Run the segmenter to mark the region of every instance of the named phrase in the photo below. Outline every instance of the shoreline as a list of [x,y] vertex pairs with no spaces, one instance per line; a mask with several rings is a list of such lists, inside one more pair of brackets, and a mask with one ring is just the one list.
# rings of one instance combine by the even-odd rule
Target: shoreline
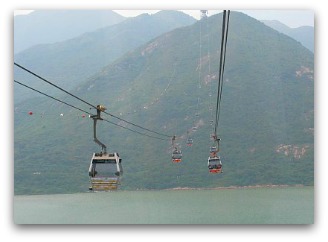
[[[218,187],[209,187],[205,188],[189,187],[179,187],[163,189],[146,189],[126,190],[120,190],[120,189],[112,191],[107,191],[104,193],[109,192],[121,192],[142,191],[177,191],[198,190],[228,190],[247,189],[268,188],[281,188],[302,187],[314,187],[314,185],[312,186],[305,185],[301,184],[289,185],[279,185],[269,184],[265,184],[263,185],[258,185],[242,186],[238,186]],[[14,195],[14,197],[27,196],[36,196],[57,195],[69,195],[76,194],[93,193],[95,193],[87,191],[89,192],[71,193],[66,193],[46,194],[20,194]]]
[[[226,190],[241,189],[245,189],[264,188],[278,188],[297,187],[307,187],[307,185],[300,184],[290,185],[281,185],[269,184],[266,184],[262,185],[258,185],[240,186],[235,186],[221,187],[203,188],[182,187],[171,188],[167,189],[162,189],[165,190],[178,190],[176,191],[183,190]],[[313,186],[308,186],[311,187],[315,187]]]

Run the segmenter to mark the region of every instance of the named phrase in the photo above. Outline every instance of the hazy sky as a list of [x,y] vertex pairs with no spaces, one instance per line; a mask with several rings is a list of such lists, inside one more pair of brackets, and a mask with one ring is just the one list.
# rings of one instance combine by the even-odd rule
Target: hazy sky
[[[310,10],[234,10],[239,11],[259,20],[277,20],[287,25],[288,26],[293,28],[301,26],[314,26],[314,12]],[[152,14],[157,12],[160,10],[113,10],[123,16],[129,17],[133,17],[139,15],[143,13],[147,13]],[[201,18],[200,17],[200,10],[180,10],[192,16],[197,19]],[[14,15],[22,14],[27,14],[34,10],[15,10]],[[212,15],[222,11],[223,10],[208,10],[208,15]]]
[[[234,10],[239,11],[259,20],[278,20],[283,23],[290,27],[309,26],[314,26],[314,15],[313,11],[307,10]],[[135,16],[145,12],[152,13],[156,13],[156,10],[149,11],[145,10],[114,10],[118,13],[124,16]],[[200,10],[180,10],[192,16],[197,19],[201,18],[200,17]],[[208,10],[208,15],[212,15],[222,11],[223,10]]]

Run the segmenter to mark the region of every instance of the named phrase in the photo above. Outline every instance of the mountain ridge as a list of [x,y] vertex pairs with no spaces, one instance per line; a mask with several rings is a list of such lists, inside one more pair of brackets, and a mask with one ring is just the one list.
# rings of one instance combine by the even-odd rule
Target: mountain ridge
[[[260,184],[313,185],[314,180],[313,157],[314,99],[313,53],[294,40],[241,13],[231,12],[220,119],[219,134],[221,140],[221,155],[224,173],[215,177],[208,173],[207,161],[213,128],[209,122],[213,115],[210,108],[215,106],[218,75],[221,14],[210,17],[194,24],[165,33],[126,53],[71,91],[94,104],[104,104],[109,112],[150,129],[169,134],[176,134],[183,151],[183,161],[174,165],[170,160],[170,140],[153,140],[104,122],[99,123],[99,139],[109,146],[108,150],[119,152],[123,160],[124,175],[121,189],[164,189],[178,187],[211,187],[244,186]],[[99,149],[92,141],[92,121],[81,118],[81,114],[60,104],[38,98],[30,102],[21,103],[16,107],[15,122],[15,194],[34,193],[56,193],[85,191],[88,186],[87,169],[91,154]],[[31,108],[48,111],[43,120],[36,116],[19,113]],[[104,114],[104,118],[129,128],[136,128]],[[188,131],[194,141],[193,147],[187,147],[185,143]],[[294,147],[299,147],[301,156],[293,156]],[[76,104],[76,100],[65,97],[69,101]],[[49,160],[42,159],[45,151]],[[33,175],[37,170],[43,175]],[[200,29],[204,30],[200,40]],[[58,113],[64,113],[63,119]],[[89,110],[84,104],[80,106]]]
[[312,52],[314,53],[314,27],[310,26],[302,26],[295,28],[291,28],[284,24],[276,20],[264,20],[260,21],[262,22],[268,26],[280,32],[285,34],[298,41],[304,46]]
[[[50,79],[55,79],[58,85],[64,85],[69,89],[75,87],[79,82],[83,81],[91,75],[100,70],[103,66],[107,65],[123,54],[150,40],[158,35],[176,28],[191,24],[196,21],[191,17],[181,12],[175,11],[162,11],[152,15],[146,14],[131,18],[112,26],[101,28],[92,32],[85,33],[75,38],[53,44],[40,45],[30,48],[15,55],[14,60],[18,63],[33,71],[45,76]],[[15,68],[15,78],[26,79],[32,83],[34,79],[31,78]],[[29,96],[22,94],[15,96],[15,101],[22,101]]]
[[116,24],[122,21],[126,18],[111,10],[37,10],[27,15],[19,15],[14,17],[14,52],[15,54],[27,49],[35,45],[42,44],[53,43],[73,38],[85,32],[93,31],[99,28]]

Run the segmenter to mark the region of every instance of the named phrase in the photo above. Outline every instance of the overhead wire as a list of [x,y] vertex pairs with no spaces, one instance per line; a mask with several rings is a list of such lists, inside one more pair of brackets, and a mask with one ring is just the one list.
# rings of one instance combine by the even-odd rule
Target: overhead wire
[[[16,80],[13,81],[18,84],[36,92],[54,100],[64,104],[73,108],[77,110],[81,111],[90,115],[94,115],[93,114],[87,111],[73,105],[59,99],[47,94],[36,89],[20,82]],[[149,135],[135,130],[131,129],[119,124],[117,124],[106,119],[102,118],[102,120],[104,120],[106,122],[119,127],[141,135],[156,139],[161,140],[168,140],[170,139],[166,139]]]
[[151,130],[149,129],[136,124],[121,118],[108,112],[104,111],[102,112],[104,113],[119,120],[132,125],[141,129],[157,134],[163,136],[168,137],[172,137],[172,135],[168,135],[160,133],[156,131]]
[[[204,21],[203,13],[201,11],[201,18],[199,22],[199,62],[198,66],[196,70],[198,69],[198,88],[201,88],[202,86],[202,47],[202,34],[203,36],[202,29],[202,25]],[[193,119],[193,127],[197,127],[197,124],[198,118],[200,114],[199,105],[200,107],[200,89],[197,93],[198,97],[197,98],[197,103],[195,111],[195,116]]]
[[168,139],[157,137],[143,133],[135,130],[131,129],[119,124],[117,124],[106,119],[102,118],[102,120],[111,124],[115,125],[124,129],[126,129],[132,132],[138,133],[138,134],[152,138],[165,141],[170,140]]
[[57,101],[73,108],[86,113],[90,115],[94,115],[93,114],[89,112],[77,107],[66,102],[58,99],[52,96],[38,90],[22,83],[18,81],[14,80],[14,82],[29,89],[39,93],[45,96]]
[[[207,81],[209,85],[209,96],[212,97],[212,88],[211,65],[210,45],[210,39],[209,26],[209,22],[207,17],[206,20],[206,25],[207,41],[207,45],[208,65],[208,72]],[[210,125],[214,125],[211,121],[214,119],[213,114],[214,116],[213,109],[213,104],[211,101],[209,104],[209,110],[211,119],[209,120],[210,124]]]
[[228,15],[226,21],[226,27],[224,49],[223,63],[221,76],[221,86],[219,101],[220,99],[219,103],[218,120],[219,123],[220,113],[220,109],[221,111],[220,107],[222,94],[223,81],[223,77],[225,66],[226,51],[227,41],[229,27],[230,11],[229,9],[228,11]]
[[201,88],[201,76],[202,72],[201,74],[202,66],[202,22],[204,21],[200,21],[200,30],[199,51],[200,54],[199,59],[199,88]]
[[226,49],[228,33],[229,22],[230,14],[230,10],[228,10],[228,15],[226,10],[224,10],[223,15],[222,25],[222,29],[220,59],[219,75],[218,88],[217,96],[216,111],[216,118],[214,131],[214,135],[217,136],[217,132],[218,128],[220,113],[220,107],[222,95],[223,77],[224,70],[225,64]]
[[69,92],[62,88],[57,85],[56,85],[42,77],[35,73],[20,65],[15,62],[14,61],[14,65],[15,65],[20,68],[34,76],[49,84],[66,93],[75,98],[92,107],[96,109],[98,108],[95,105],[91,104],[88,102],[84,100]]
[[[49,84],[53,86],[71,96],[88,105],[93,108],[97,109],[96,105],[94,105],[80,98],[66,90],[53,83],[28,69],[15,62],[13,64],[20,68],[36,77]],[[104,111],[103,113],[104,113],[119,120],[134,126],[152,133],[154,133],[161,136],[168,137],[172,137],[172,135],[169,135],[158,132],[141,126],[132,122],[126,120],[108,112]]]

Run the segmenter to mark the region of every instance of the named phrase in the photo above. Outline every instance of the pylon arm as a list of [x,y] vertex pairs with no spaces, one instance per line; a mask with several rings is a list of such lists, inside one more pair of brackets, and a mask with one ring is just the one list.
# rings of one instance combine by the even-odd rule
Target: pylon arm
[[98,144],[98,145],[102,147],[102,151],[105,155],[107,153],[106,146],[107,145],[105,145],[97,139],[97,134],[96,130],[97,120],[100,119],[101,121],[100,114],[100,110],[97,110],[97,115],[91,116],[93,118],[94,122],[93,128],[94,132],[94,142]]

